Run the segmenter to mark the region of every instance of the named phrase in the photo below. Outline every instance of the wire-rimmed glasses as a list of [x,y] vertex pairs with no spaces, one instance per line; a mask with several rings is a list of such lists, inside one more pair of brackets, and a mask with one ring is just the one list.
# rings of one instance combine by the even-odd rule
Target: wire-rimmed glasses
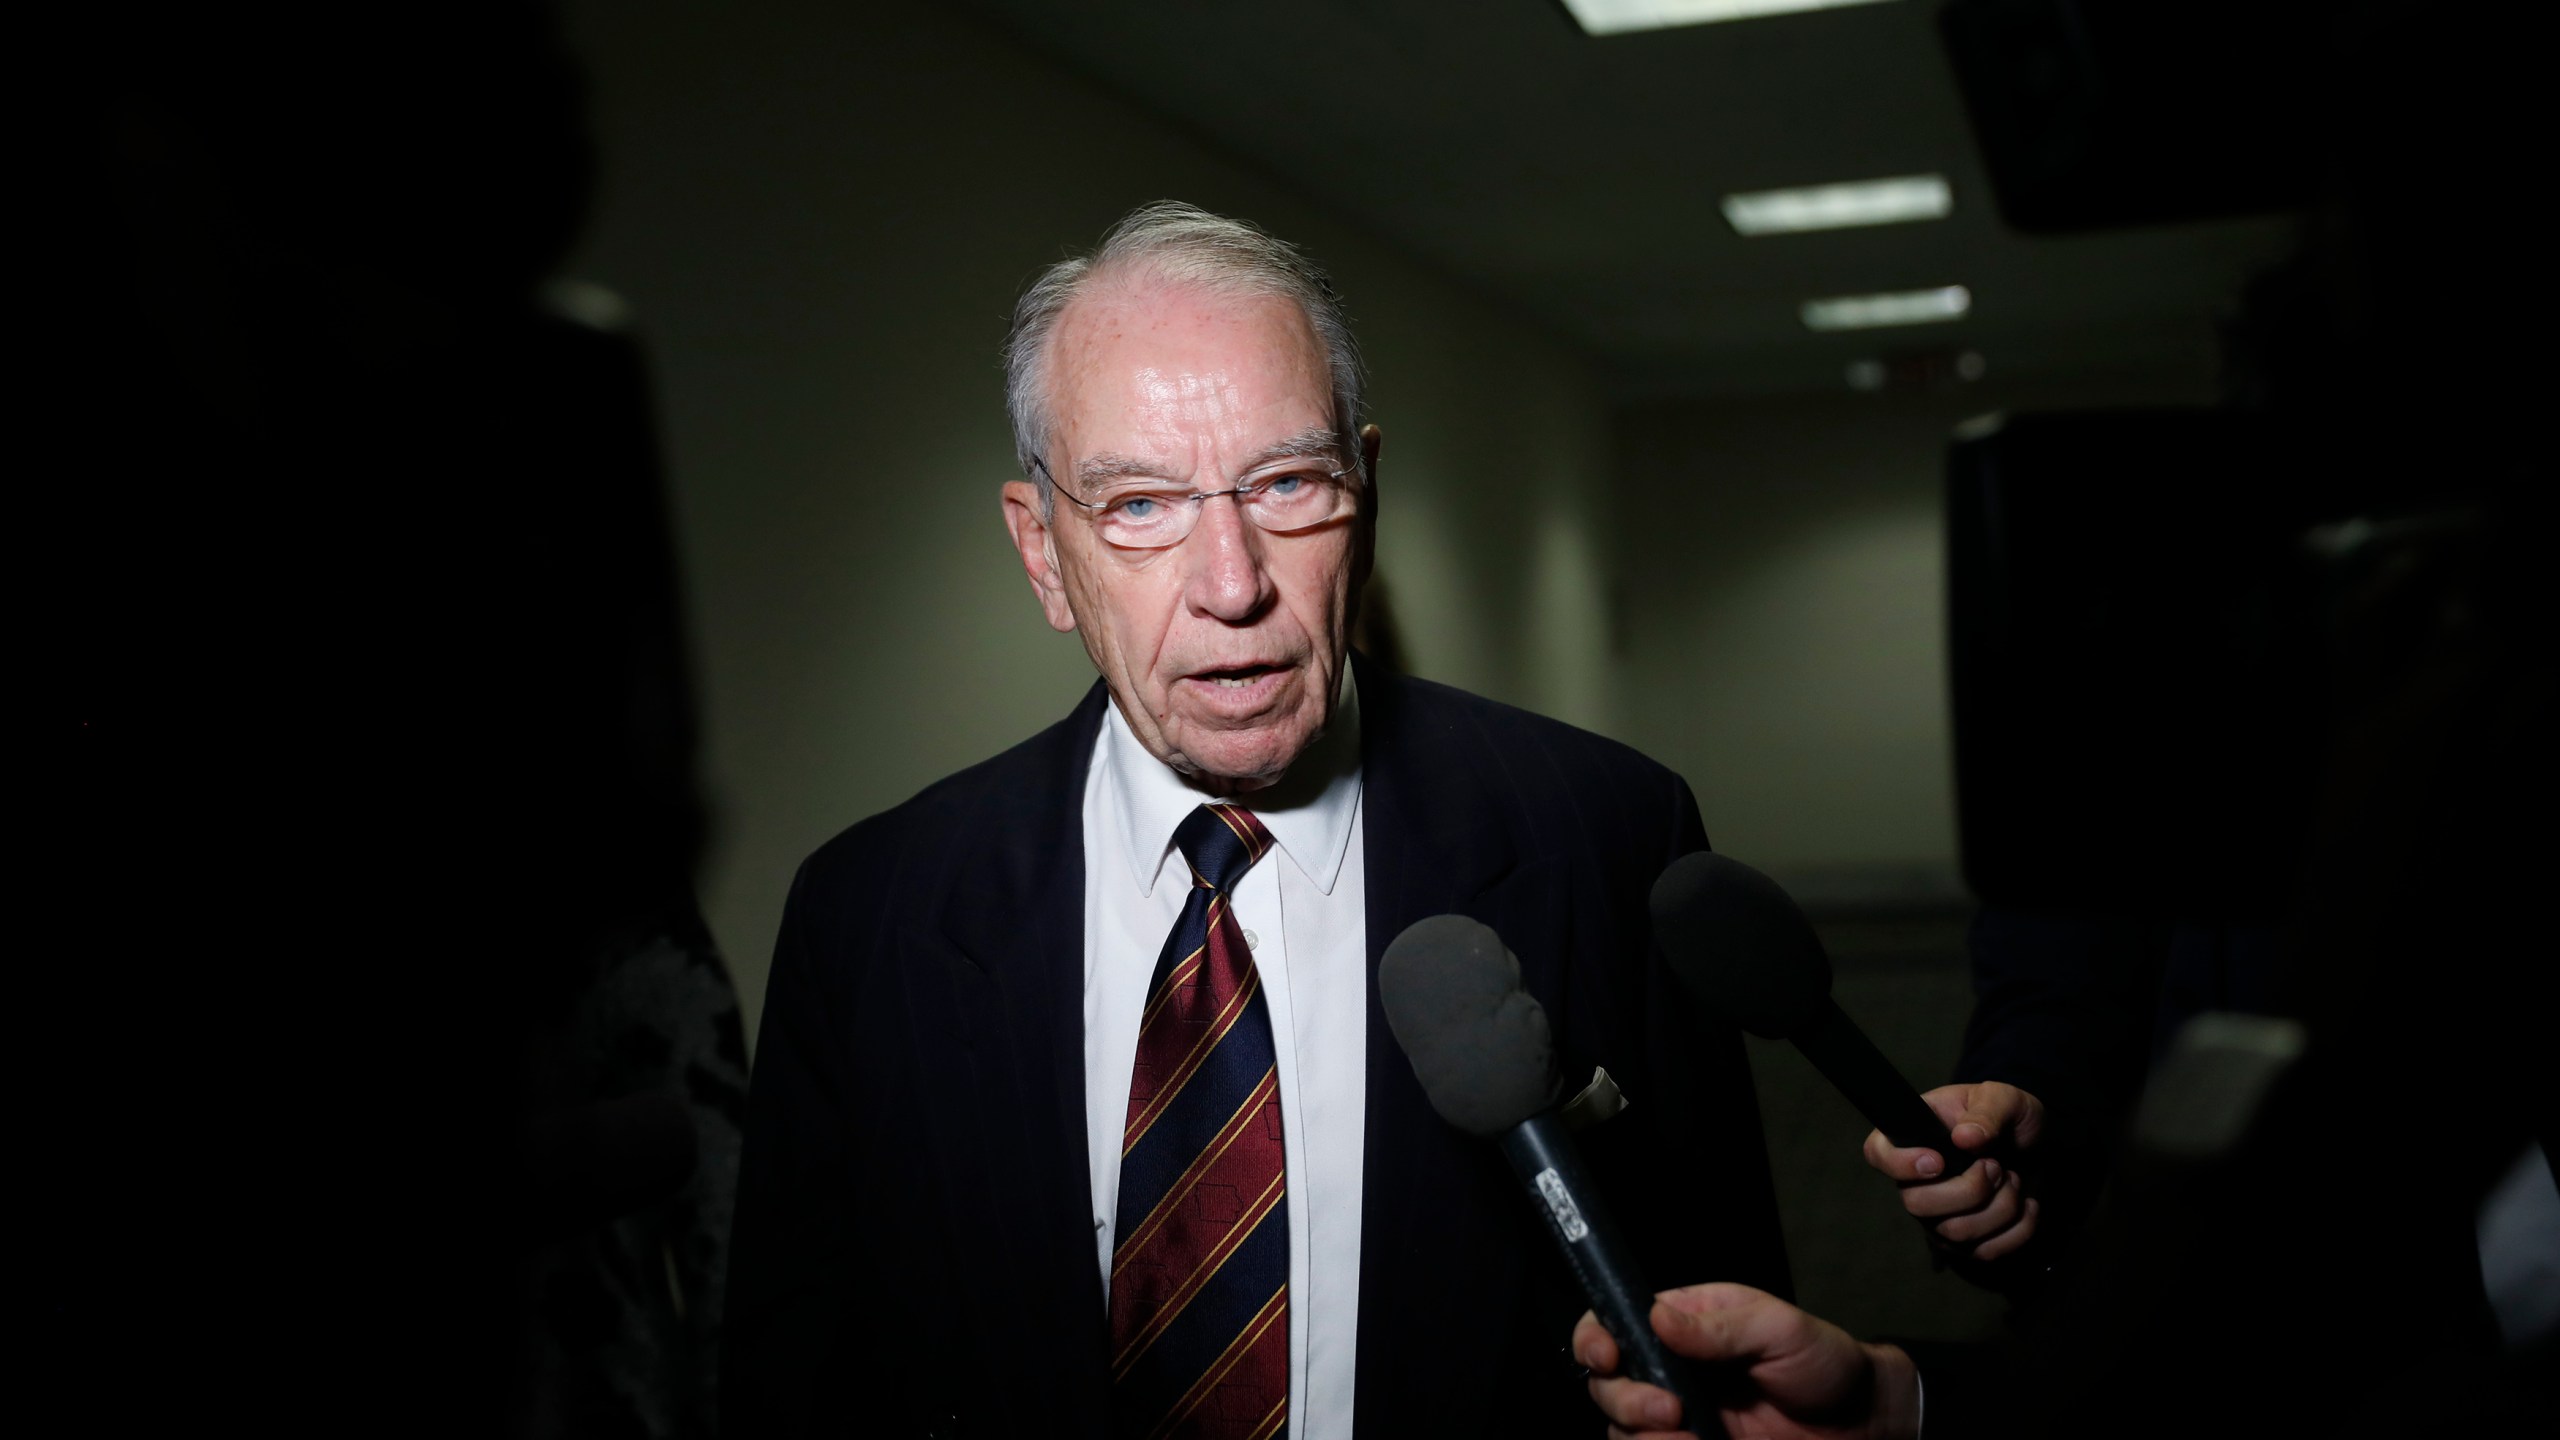
[[1097,500],[1083,500],[1059,483],[1042,460],[1034,456],[1031,462],[1064,499],[1091,514],[1102,540],[1117,547],[1155,550],[1179,544],[1193,531],[1207,500],[1231,496],[1245,520],[1266,531],[1285,534],[1313,529],[1348,516],[1355,508],[1351,487],[1344,483],[1352,469],[1329,469],[1304,461],[1248,479],[1230,489],[1215,491],[1186,490],[1158,483],[1133,483],[1110,490]]

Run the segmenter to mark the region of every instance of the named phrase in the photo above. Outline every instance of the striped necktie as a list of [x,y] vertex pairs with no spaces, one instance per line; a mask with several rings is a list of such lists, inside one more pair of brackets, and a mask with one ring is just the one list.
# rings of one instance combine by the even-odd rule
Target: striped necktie
[[1272,1026],[1244,933],[1228,902],[1236,884],[1272,846],[1271,836],[1250,813],[1234,805],[1206,804],[1185,819],[1174,836],[1193,873],[1194,886],[1155,967],[1140,1030],[1122,1154],[1110,1299],[1113,1430],[1118,1440],[1265,1440],[1286,1430],[1288,1391],[1288,1235],[1284,1150]]

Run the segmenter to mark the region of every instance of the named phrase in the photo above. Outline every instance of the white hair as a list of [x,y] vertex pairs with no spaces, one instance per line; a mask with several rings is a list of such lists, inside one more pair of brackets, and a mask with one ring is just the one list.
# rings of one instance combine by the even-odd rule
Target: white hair
[[1054,428],[1049,360],[1058,321],[1071,302],[1097,281],[1135,281],[1202,288],[1221,295],[1282,298],[1297,305],[1323,348],[1329,373],[1333,423],[1346,465],[1365,471],[1359,439],[1364,378],[1361,360],[1338,296],[1325,273],[1297,249],[1246,222],[1223,217],[1181,202],[1161,201],[1142,206],[1116,222],[1091,254],[1067,258],[1045,269],[1019,297],[1004,350],[1008,408],[1019,467],[1027,476],[1046,453]]

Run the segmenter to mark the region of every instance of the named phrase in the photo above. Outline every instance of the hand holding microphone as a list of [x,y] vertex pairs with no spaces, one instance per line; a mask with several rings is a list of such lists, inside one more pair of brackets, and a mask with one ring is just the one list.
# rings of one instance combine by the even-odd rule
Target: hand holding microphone
[[[1657,1299],[1651,1316],[1654,1329],[1676,1354],[1718,1365],[1727,1376],[1715,1414],[1722,1432],[1784,1440],[1915,1440],[1919,1433],[1921,1384],[1911,1356],[1896,1345],[1860,1342],[1840,1328],[1762,1291],[1735,1284],[1704,1284],[1666,1292]],[[1619,1375],[1615,1340],[1587,1314],[1574,1332],[1574,1352],[1592,1369],[1591,1398],[1620,1433],[1637,1440],[1668,1440],[1676,1430],[1703,1437],[1719,1432],[1650,1385]]]
[[1758,1037],[1790,1040],[1876,1127],[1866,1146],[1869,1162],[1902,1183],[1905,1207],[1948,1243],[1976,1246],[1977,1258],[1992,1259],[2026,1242],[2038,1214],[2019,1177],[1983,1151],[2005,1137],[2022,1147],[2032,1142],[2043,1112],[2033,1096],[2005,1085],[1948,1086],[1922,1097],[1831,998],[1831,965],[1808,921],[1779,885],[1751,867],[1712,852],[1695,852],[1673,862],[1655,883],[1650,902],[1656,938],[1677,979],[1700,999]]
[[[1992,1262],[2019,1249],[2034,1235],[2041,1212],[2040,1202],[2027,1191],[2022,1177],[1992,1159],[1950,1175],[1936,1150],[1899,1146],[1880,1129],[1867,1135],[1862,1152],[1869,1166],[1897,1182],[1906,1211],[1930,1224],[1933,1235],[1954,1245],[1969,1246],[1973,1259]],[[2034,1094],[2000,1082],[1946,1085],[1924,1093],[1920,1098],[1942,1119],[1959,1148],[1977,1154],[1996,1149],[2027,1150],[2035,1144],[2043,1126],[2043,1106]]]

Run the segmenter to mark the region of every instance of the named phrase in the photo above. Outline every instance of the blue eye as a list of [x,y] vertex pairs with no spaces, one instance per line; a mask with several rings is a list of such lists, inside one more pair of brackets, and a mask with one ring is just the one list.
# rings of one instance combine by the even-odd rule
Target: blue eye
[[1310,483],[1309,477],[1299,474],[1288,474],[1273,478],[1260,487],[1274,498],[1289,498],[1303,493]]
[[1156,517],[1162,503],[1153,497],[1141,495],[1127,498],[1115,507],[1121,517],[1134,521],[1147,521]]

